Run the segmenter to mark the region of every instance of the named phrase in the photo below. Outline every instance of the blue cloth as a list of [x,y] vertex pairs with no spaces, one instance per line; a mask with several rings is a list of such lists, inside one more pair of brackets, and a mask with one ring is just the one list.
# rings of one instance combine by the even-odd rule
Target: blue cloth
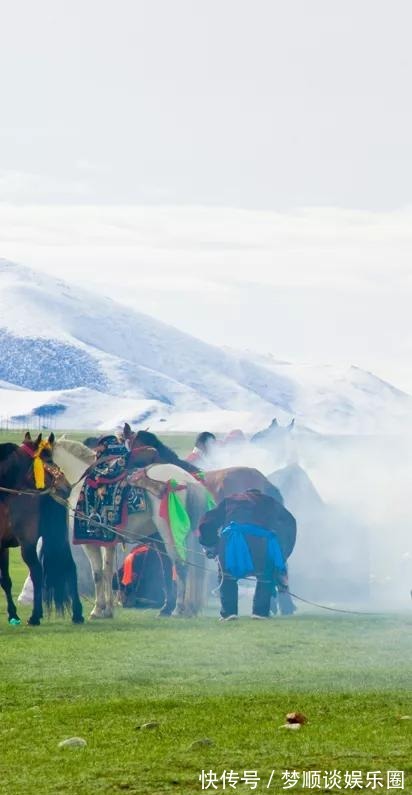
[[249,535],[266,538],[268,542],[267,547],[268,557],[273,566],[282,573],[286,574],[286,567],[282,552],[278,541],[275,535],[270,531],[257,525],[232,522],[222,530],[222,536],[225,537],[225,560],[224,558],[225,571],[231,574],[234,578],[239,579],[254,573],[254,565],[245,536]]

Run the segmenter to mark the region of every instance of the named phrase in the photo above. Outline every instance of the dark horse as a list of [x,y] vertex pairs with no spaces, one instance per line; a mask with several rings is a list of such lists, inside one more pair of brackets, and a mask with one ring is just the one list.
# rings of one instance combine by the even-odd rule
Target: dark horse
[[170,448],[161,442],[161,440],[154,434],[148,431],[144,430],[133,432],[129,424],[125,423],[123,430],[123,438],[128,448],[132,453],[144,449],[153,453],[153,457],[147,460],[147,464],[154,463],[166,463],[175,465],[180,467],[191,474],[195,475],[199,473],[199,468],[187,461],[181,458]]
[[[11,592],[12,584],[9,572],[9,548],[20,546],[22,557],[29,569],[34,591],[32,614],[27,623],[38,626],[43,615],[43,590],[46,604],[50,608],[53,602],[57,612],[62,614],[71,601],[73,623],[83,623],[82,607],[78,593],[76,568],[72,555],[68,535],[67,504],[57,502],[54,497],[65,500],[70,496],[71,487],[62,472],[52,461],[51,448],[54,438],[53,433],[47,442],[43,442],[40,434],[34,442],[27,433],[22,447],[11,443],[0,444],[0,584],[6,594],[9,623],[16,624],[20,623]],[[45,483],[36,483],[35,461],[41,462],[40,471]],[[37,541],[42,537],[42,549],[40,561],[37,552]]]

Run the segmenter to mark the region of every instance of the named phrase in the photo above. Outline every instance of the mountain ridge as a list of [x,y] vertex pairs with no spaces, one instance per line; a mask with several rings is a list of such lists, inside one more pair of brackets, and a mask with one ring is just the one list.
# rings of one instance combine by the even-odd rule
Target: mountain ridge
[[[156,422],[183,422],[185,413],[193,418],[204,413],[218,425],[233,422],[237,416],[253,431],[276,415],[281,422],[296,416],[298,422],[316,431],[369,432],[385,416],[386,423],[412,417],[412,397],[356,366],[345,370],[331,366],[302,365],[279,361],[275,358],[218,348],[143,313],[133,310],[106,297],[4,260],[0,261],[0,380],[11,385],[10,390],[0,386],[0,415],[7,413],[18,389],[32,392],[25,405],[36,410],[36,393],[50,392],[50,402],[67,404],[67,421],[76,422],[75,403],[84,401],[85,390],[100,404],[99,394],[107,396],[108,420],[114,421],[116,397],[120,416],[130,420],[130,401],[139,407],[139,415],[150,410]],[[105,423],[100,409],[98,423]],[[79,423],[83,414],[79,407]]]

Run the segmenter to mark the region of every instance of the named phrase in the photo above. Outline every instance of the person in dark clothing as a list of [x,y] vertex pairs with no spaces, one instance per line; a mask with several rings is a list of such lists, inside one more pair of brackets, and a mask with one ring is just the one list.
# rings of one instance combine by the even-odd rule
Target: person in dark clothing
[[221,620],[231,620],[238,615],[238,579],[250,576],[256,576],[256,585],[253,603],[253,618],[268,618],[270,613],[270,602],[275,586],[285,595],[284,608],[280,612],[289,613],[293,612],[293,604],[288,593],[288,582],[286,561],[293,548],[296,535],[296,523],[294,517],[279,502],[257,490],[253,489],[245,492],[234,494],[222,500],[217,507],[206,513],[199,526],[200,542],[209,557],[217,557],[222,580],[220,589],[221,607]]

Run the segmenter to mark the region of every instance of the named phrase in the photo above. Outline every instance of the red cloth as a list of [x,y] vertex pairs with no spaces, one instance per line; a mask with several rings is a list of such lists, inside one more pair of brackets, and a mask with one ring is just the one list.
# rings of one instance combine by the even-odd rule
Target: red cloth
[[125,586],[132,584],[133,580],[133,565],[134,559],[137,555],[145,553],[149,551],[149,547],[146,545],[140,545],[132,550],[126,557],[123,564],[123,569],[122,584]]
[[233,430],[227,434],[224,440],[224,444],[230,444],[234,442],[245,442],[246,438],[244,434],[241,430],[237,429]]
[[191,463],[196,463],[201,460],[202,460],[203,457],[199,450],[194,450],[186,457],[186,461],[190,462]]

